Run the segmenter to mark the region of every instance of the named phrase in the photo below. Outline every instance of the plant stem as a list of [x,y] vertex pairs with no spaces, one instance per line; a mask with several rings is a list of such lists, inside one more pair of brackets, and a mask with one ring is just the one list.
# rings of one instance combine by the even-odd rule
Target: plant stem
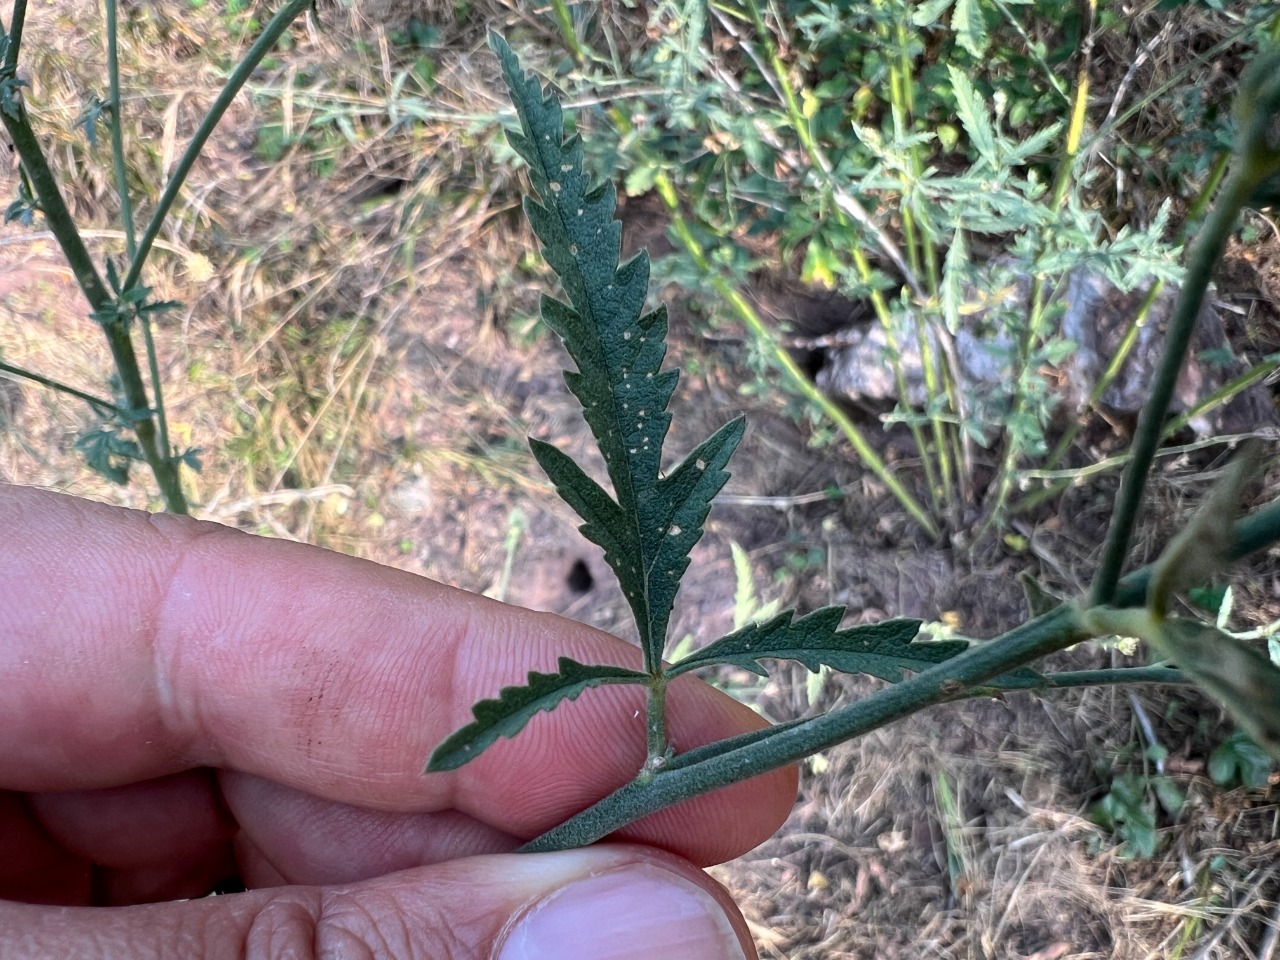
[[[110,129],[114,172],[119,200],[120,214],[125,240],[127,257],[131,263],[136,255],[136,241],[132,205],[129,192],[123,142],[123,130],[119,76],[118,50],[117,9],[116,0],[105,0],[105,11],[108,79],[109,84],[108,103],[111,118]],[[153,383],[153,388],[158,388],[158,384]]]
[[685,799],[776,769],[934,705],[954,698],[960,691],[1087,637],[1073,608],[1065,606],[1019,627],[998,640],[978,646],[930,670],[915,675],[850,706],[741,745],[731,740],[699,752],[697,762],[681,764],[679,757],[644,784],[635,780],[581,813],[522,847],[521,852],[547,852],[590,844],[638,818]]
[[586,56],[582,45],[578,38],[571,13],[565,0],[551,0],[551,4],[563,42],[568,48],[576,63],[580,66],[586,63]]
[[1280,367],[1280,358],[1271,357],[1260,361],[1257,366],[1236,377],[1216,390],[1192,407],[1169,421],[1164,430],[1164,437],[1168,438],[1179,431],[1193,420],[1216,406],[1228,402],[1240,393],[1258,381],[1267,378]]
[[647,688],[646,720],[647,740],[647,760],[640,776],[650,776],[659,769],[659,765],[666,760],[670,747],[666,732],[665,714],[667,678],[660,675],[655,677]]
[[3,67],[3,75],[11,77],[16,73],[17,62],[25,24],[25,16],[27,4],[26,0],[15,0],[13,7],[12,26],[6,33],[8,42]]
[[1130,453],[1131,457],[1121,483],[1100,567],[1091,591],[1091,605],[1109,604],[1115,593],[1136,521],[1148,473],[1163,434],[1164,421],[1213,271],[1221,256],[1239,213],[1254,185],[1250,178],[1234,170],[1227,179],[1190,251],[1186,279],[1167,333],[1165,347],[1149,398],[1143,409]]
[[1072,671],[1044,674],[1042,683],[1029,682],[1025,685],[1002,684],[1000,692],[1019,689],[1036,690],[1141,683],[1174,684],[1182,685],[1195,683],[1192,679],[1176,668],[1160,666]]
[[[137,244],[124,150],[120,86],[119,79],[117,5],[116,0],[105,0],[105,9],[111,145],[121,220],[128,262],[136,260]],[[165,459],[172,459],[173,453],[169,439],[166,407],[163,396],[163,385],[154,341],[151,318],[146,313],[138,317],[142,331],[152,394],[152,401],[157,427],[157,443]]]
[[[889,361],[895,380],[898,397],[908,398],[908,390],[901,360],[901,349],[893,326],[892,317],[883,293],[872,285],[873,273],[865,253],[855,246],[851,253],[861,281],[870,287],[870,299],[892,354]],[[939,507],[939,497],[942,492],[930,452],[919,423],[912,421],[908,426],[920,455],[931,505],[936,512]],[[939,460],[945,454],[939,453]]]
[[[1059,159],[1048,207],[1056,214],[1061,211],[1067,199],[1080,149],[1086,119],[1090,86],[1089,74],[1094,43],[1093,28],[1097,0],[1084,0],[1082,7],[1085,14],[1081,48],[1079,52],[1069,121],[1062,155]],[[1013,407],[1010,420],[1019,421],[1027,414],[1028,393],[1024,386],[1033,352],[1046,338],[1047,291],[1043,275],[1037,271],[1033,278],[1029,300],[1028,322],[1019,343],[1016,365],[1013,375]],[[1008,498],[1013,488],[1019,460],[1023,452],[1019,435],[1012,430],[1007,433],[1005,447],[997,475],[995,498],[978,533],[979,539],[994,525],[1000,525]],[[1039,255],[1045,255],[1052,241],[1052,230],[1047,228],[1041,231]]]
[[315,0],[289,0],[275,14],[235,68],[216,98],[175,167],[146,227],[122,285],[122,290],[128,291],[138,283],[147,258],[169,212],[176,200],[186,179],[209,137],[236,96],[261,61],[270,51],[289,26]]
[[1129,324],[1108,365],[1093,387],[1080,412],[1073,420],[1046,460],[1044,470],[1054,470],[1079,433],[1087,416],[1100,402],[1107,390],[1119,374],[1146,323],[1150,311],[1164,287],[1164,281],[1155,281],[1148,291]]
[[93,395],[39,374],[0,361],[0,372],[31,381],[54,390],[72,396],[85,402],[99,412],[111,413],[117,415],[125,415],[127,412],[110,401]]
[[128,409],[127,419],[137,438],[141,452],[157,481],[169,512],[187,513],[188,509],[181,488],[176,465],[158,446],[155,423],[127,325],[117,311],[117,304],[102,280],[68,209],[31,124],[24,102],[15,98],[16,116],[0,108],[0,117],[27,174],[47,223],[68,261],[76,280],[104,331]]
[[[520,852],[549,852],[590,844],[639,818],[689,798],[762,774],[931,706],[954,699],[991,678],[1088,637],[1074,605],[1066,604],[1003,635],[843,709],[809,720],[797,721],[701,747],[677,756],[644,783],[635,780],[565,822],[524,845]],[[1279,500],[1238,522],[1227,558],[1234,561],[1280,541],[1280,504]],[[1149,566],[1125,578],[1114,594],[1117,605],[1128,607],[1143,605],[1151,575]],[[1168,668],[1136,668],[1131,675],[1135,682],[1177,682]],[[1052,686],[1072,686],[1081,673],[1058,674]],[[1111,671],[1086,671],[1105,681]]]

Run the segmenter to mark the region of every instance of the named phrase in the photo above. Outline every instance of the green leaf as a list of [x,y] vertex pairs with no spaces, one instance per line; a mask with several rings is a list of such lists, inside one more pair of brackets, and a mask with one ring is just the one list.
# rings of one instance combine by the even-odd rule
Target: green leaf
[[961,314],[965,304],[965,293],[964,284],[966,269],[970,261],[965,241],[964,231],[957,227],[945,258],[940,298],[944,322],[949,332],[954,335],[960,328]]
[[438,745],[428,761],[425,772],[439,772],[457,769],[480,754],[500,737],[511,737],[518,733],[537,712],[551,710],[565,700],[574,700],[585,690],[607,684],[645,684],[651,678],[645,673],[615,666],[582,664],[561,656],[556,673],[531,672],[525,685],[504,687],[497,698],[479,701],[472,708],[475,721],[456,731]]
[[966,74],[949,63],[947,67],[951,78],[953,93],[957,102],[957,112],[971,143],[980,156],[993,171],[1001,168],[1000,159],[996,147],[995,132],[990,120],[987,105],[978,95]]
[[917,6],[912,15],[912,22],[915,26],[924,27],[933,25],[938,19],[952,4],[955,0],[926,0]]
[[747,626],[710,644],[671,667],[667,674],[671,676],[716,663],[730,663],[762,676],[768,673],[759,661],[763,659],[795,659],[816,672],[822,664],[847,673],[863,673],[892,682],[901,681],[904,670],[921,672],[964,651],[968,645],[965,641],[913,642],[921,624],[920,620],[897,619],[840,630],[839,625],[845,611],[843,607],[834,606],[820,609],[797,620],[790,610],[763,622]]
[[973,58],[981,60],[985,55],[989,40],[986,25],[978,0],[955,0],[955,6],[952,12],[951,25],[956,34],[957,41]]
[[1213,782],[1219,786],[1228,788],[1241,785],[1251,789],[1264,789],[1269,782],[1272,763],[1269,755],[1242,731],[1236,730],[1213,751],[1209,758],[1208,771]]
[[1157,844],[1155,813],[1154,805],[1148,797],[1144,781],[1132,773],[1126,773],[1114,779],[1109,792],[1091,808],[1090,815],[1094,822],[1112,832],[1124,842],[1121,854],[1125,859],[1147,859],[1154,855]]
[[1145,638],[1153,642],[1199,685],[1220,701],[1244,731],[1273,757],[1280,758],[1280,670],[1264,654],[1237,638],[1214,627],[1189,619],[1170,619],[1159,624],[1153,636]]
[[143,452],[136,442],[119,434],[114,428],[105,427],[86,431],[75,442],[75,447],[81,452],[90,468],[114,483],[125,486],[128,482],[131,462],[140,462],[144,460]]
[[769,619],[777,614],[781,602],[776,598],[762,605],[759,601],[750,559],[745,549],[734,541],[730,545],[735,576],[735,588],[733,614],[733,629],[737,630],[756,620]]
[[1156,776],[1151,782],[1156,798],[1163,810],[1169,815],[1175,817],[1179,815],[1186,801],[1185,794],[1173,780],[1164,776]]
[[590,185],[584,171],[582,145],[577,135],[566,139],[560,103],[553,92],[522,71],[508,44],[492,32],[489,44],[499,56],[522,129],[508,132],[510,145],[526,161],[537,198],[525,198],[525,212],[543,246],[543,257],[558,276],[568,302],[544,297],[542,317],[561,338],[577,369],[564,374],[603,456],[613,490],[613,497],[566,458],[537,443],[533,451],[564,498],[585,521],[583,533],[603,547],[636,619],[647,669],[658,670],[675,596],[691,550],[700,537],[711,502],[730,476],[723,470],[744,432],[742,419],[730,422],[701,444],[667,477],[660,475],[664,443],[671,419],[667,409],[679,373],[661,369],[666,350],[667,316],[663,308],[642,314],[649,278],[649,259],[644,253],[620,264],[621,227],[614,217],[617,196],[612,184]]

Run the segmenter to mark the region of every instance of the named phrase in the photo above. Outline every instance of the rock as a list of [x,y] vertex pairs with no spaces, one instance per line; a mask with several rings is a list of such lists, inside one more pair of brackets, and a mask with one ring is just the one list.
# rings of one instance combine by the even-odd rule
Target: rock
[[[1109,365],[1151,285],[1124,293],[1099,274],[1078,268],[1066,279],[1065,306],[1057,320],[1056,335],[1075,346],[1056,367],[1041,366],[1059,402],[1059,411],[1074,416],[1083,412],[1091,392]],[[901,398],[891,362],[893,351],[884,328],[878,322],[841,333],[838,346],[829,348],[815,381],[823,391],[855,399],[898,400],[918,410],[927,404],[917,316],[906,316],[897,337],[906,396]],[[994,308],[1025,315],[1031,286],[1028,274],[1014,274],[1000,303],[963,314],[953,339],[955,361],[970,410],[975,412],[989,439],[1010,401],[1016,343],[1011,333],[999,327],[992,316]],[[1177,414],[1190,409],[1249,368],[1233,354],[1211,294],[1202,307],[1190,353],[1178,382],[1172,408]],[[1141,409],[1160,360],[1167,327],[1177,300],[1178,290],[1167,284],[1156,298],[1120,372],[1104,392],[1100,404],[1112,414],[1133,414]],[[1278,423],[1267,391],[1257,383],[1228,403],[1190,421],[1192,430],[1200,436],[1244,432]],[[938,356],[939,332],[931,326],[927,331],[929,350]],[[978,293],[966,289],[966,301],[978,301]]]

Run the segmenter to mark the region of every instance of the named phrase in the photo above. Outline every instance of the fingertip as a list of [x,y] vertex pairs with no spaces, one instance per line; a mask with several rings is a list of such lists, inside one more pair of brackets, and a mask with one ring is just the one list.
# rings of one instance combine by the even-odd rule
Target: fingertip
[[385,960],[539,960],[546,957],[609,955],[617,960],[646,960],[653,956],[677,956],[691,960],[740,960],[755,957],[744,920],[723,888],[693,866],[674,857],[640,847],[616,845],[550,854],[477,857],[406,871],[355,884],[321,887],[295,886],[129,908],[69,908],[0,903],[0,928],[6,931],[6,946],[25,956],[121,956],[170,955],[179,943],[196,956],[376,956]]

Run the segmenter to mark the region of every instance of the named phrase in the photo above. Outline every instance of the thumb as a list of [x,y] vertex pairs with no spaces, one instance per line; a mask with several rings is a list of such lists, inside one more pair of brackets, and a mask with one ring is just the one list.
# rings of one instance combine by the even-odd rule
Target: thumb
[[308,956],[389,960],[646,960],[651,957],[680,957],[689,960],[745,960],[756,957],[743,920],[726,892],[692,864],[660,851],[637,846],[611,845],[552,854],[473,857],[404,871],[360,883],[337,886],[288,886],[183,902],[116,908],[52,907],[0,902],[0,926],[6,933],[0,955],[33,958],[157,956],[195,960]]

